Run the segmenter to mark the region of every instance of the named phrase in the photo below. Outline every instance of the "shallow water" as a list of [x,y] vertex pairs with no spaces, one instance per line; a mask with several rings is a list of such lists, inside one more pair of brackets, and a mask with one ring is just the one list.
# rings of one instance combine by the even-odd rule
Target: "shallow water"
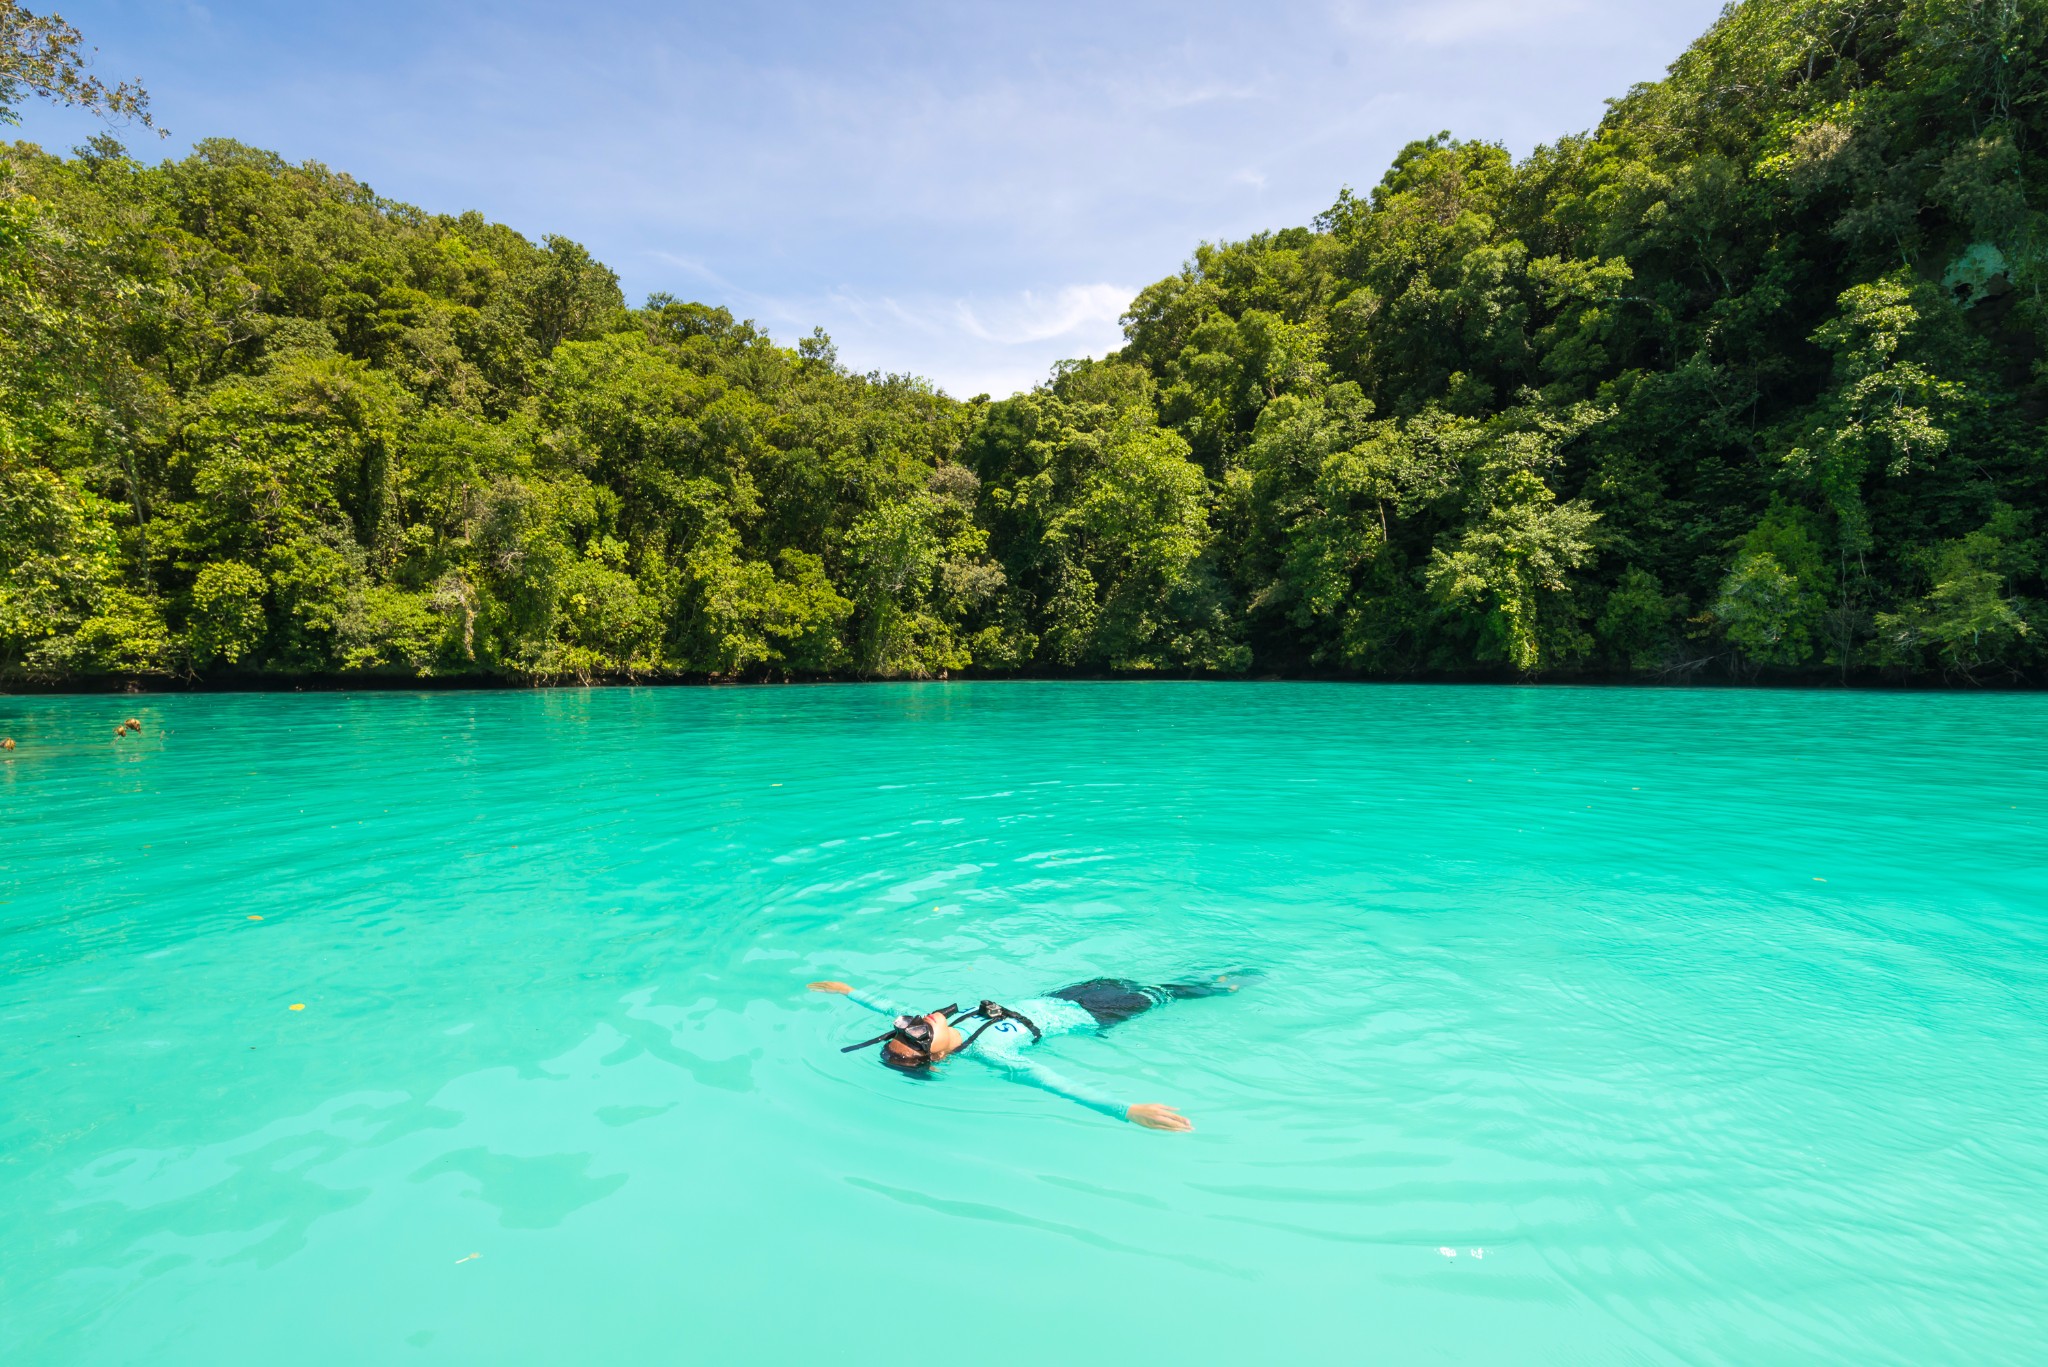
[[[1733,1364],[2039,1362],[2048,1267],[2048,697],[1297,685],[1002,684],[418,695],[0,700],[0,918],[0,1359],[12,1364],[787,1362],[1272,1362]],[[1180,1105],[1194,1135],[1145,1133],[957,1061],[923,1084],[838,1052],[876,1018],[802,985],[837,976],[925,1003],[1023,996],[1098,973],[1153,978],[1237,965],[1266,973],[1235,997],[1177,1004],[1102,1036],[1049,1041],[1040,1057],[1123,1097]]]

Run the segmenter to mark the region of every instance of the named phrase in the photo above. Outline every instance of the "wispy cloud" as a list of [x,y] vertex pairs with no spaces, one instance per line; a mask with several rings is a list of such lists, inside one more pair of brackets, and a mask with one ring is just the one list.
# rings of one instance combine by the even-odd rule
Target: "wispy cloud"
[[957,302],[956,313],[962,328],[976,339],[1008,346],[1028,345],[1056,339],[1083,336],[1096,341],[1109,329],[1119,338],[1118,320],[1137,291],[1130,287],[1108,284],[1069,285],[1048,296],[1027,289],[1011,299],[978,306],[966,300]]
[[877,296],[842,290],[815,299],[779,301],[779,311],[799,313],[833,334],[843,360],[855,369],[907,370],[930,377],[950,393],[1007,395],[1040,383],[1060,360],[1102,355],[1123,345],[1120,317],[1136,291],[1129,287],[1105,282],[967,298]]
[[1103,89],[1130,107],[1155,111],[1179,111],[1212,104],[1238,103],[1270,98],[1258,82],[1239,80],[1188,81],[1183,75],[1169,71],[1147,73],[1138,79],[1112,78],[1103,82]]
[[750,293],[699,259],[659,249],[646,253],[649,258],[681,271],[688,275],[712,285],[725,294],[737,296]]
[[1412,41],[1433,45],[1456,44],[1509,36],[1557,24],[1582,16],[1589,7],[1589,0],[1432,0],[1403,9],[1396,17],[1395,30]]

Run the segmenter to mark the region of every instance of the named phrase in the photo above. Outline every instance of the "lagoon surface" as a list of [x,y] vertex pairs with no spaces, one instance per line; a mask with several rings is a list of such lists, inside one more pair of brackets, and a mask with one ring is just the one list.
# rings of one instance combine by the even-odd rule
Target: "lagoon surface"
[[[1130,1361],[1640,1364],[2040,1362],[2048,1253],[2048,697],[1152,682],[1,700],[0,943],[0,1362],[31,1364],[844,1363],[1116,1364]],[[926,1005],[1021,998],[1096,974],[1156,979],[1241,965],[1265,972],[1234,997],[1176,1004],[1100,1036],[1051,1039],[1037,1057],[1117,1096],[1180,1106],[1195,1134],[1148,1133],[956,1060],[926,1084],[837,1051],[882,1024],[805,982],[839,977]]]

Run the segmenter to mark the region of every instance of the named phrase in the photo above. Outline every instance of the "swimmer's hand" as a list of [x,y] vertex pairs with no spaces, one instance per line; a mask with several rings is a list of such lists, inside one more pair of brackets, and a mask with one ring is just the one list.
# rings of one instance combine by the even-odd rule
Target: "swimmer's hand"
[[809,990],[820,992],[842,994],[851,994],[854,989],[848,984],[836,981],[821,981],[808,984]]
[[1150,1129],[1175,1132],[1187,1132],[1193,1129],[1192,1122],[1167,1105],[1156,1103],[1143,1103],[1130,1106],[1126,1113],[1126,1120]]

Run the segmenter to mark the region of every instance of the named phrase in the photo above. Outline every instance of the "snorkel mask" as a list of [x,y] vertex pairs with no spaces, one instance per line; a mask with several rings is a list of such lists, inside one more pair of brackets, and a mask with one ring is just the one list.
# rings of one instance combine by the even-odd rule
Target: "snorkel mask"
[[[878,1036],[842,1048],[841,1053],[851,1053],[880,1044],[884,1046],[884,1058],[899,1066],[923,1066],[930,1063],[933,1028],[928,1016],[936,1013],[950,1019],[959,1009],[956,1002],[934,1012],[913,1016],[897,1016],[891,1029]],[[891,1041],[899,1042],[915,1052],[915,1058],[904,1058],[889,1051],[885,1045]]]

